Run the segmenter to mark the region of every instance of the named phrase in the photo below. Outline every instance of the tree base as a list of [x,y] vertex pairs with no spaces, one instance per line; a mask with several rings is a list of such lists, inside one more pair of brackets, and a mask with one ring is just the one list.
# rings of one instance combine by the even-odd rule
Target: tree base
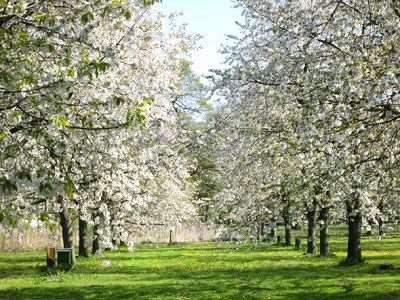
[[366,261],[365,260],[364,258],[360,258],[358,259],[346,259],[340,262],[339,265],[342,266],[352,266],[360,264]]

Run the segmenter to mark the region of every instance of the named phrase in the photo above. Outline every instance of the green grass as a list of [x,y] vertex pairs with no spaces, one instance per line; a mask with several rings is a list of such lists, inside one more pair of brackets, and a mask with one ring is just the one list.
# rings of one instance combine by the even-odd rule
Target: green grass
[[45,262],[45,254],[40,252],[20,253],[0,253],[0,299],[186,299],[314,299],[400,299],[400,269],[384,272],[377,271],[377,266],[384,262],[390,262],[400,268],[400,238],[391,237],[381,241],[364,238],[363,245],[366,262],[360,265],[351,267],[339,266],[339,262],[344,258],[346,243],[345,238],[335,238],[330,244],[335,255],[326,259],[307,256],[301,251],[266,244],[237,246],[233,244],[197,244],[169,246],[143,246],[131,253],[125,251],[109,252],[102,258],[78,259],[77,265],[72,272],[60,273],[50,275],[44,272],[42,267]]

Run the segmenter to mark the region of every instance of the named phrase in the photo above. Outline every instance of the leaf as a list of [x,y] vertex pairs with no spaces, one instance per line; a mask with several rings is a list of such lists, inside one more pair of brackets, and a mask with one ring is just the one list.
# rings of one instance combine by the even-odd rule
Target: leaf
[[102,72],[106,71],[110,66],[110,64],[105,62],[98,62],[97,65],[97,69]]
[[156,3],[160,3],[163,1],[161,0],[143,0],[143,2],[144,6],[148,6],[152,5]]
[[86,65],[83,70],[83,75],[88,76],[91,80],[93,76],[92,77],[93,72],[96,76],[97,77],[99,76],[99,72],[103,72],[107,70],[111,65],[109,63],[99,60],[101,61],[92,60],[94,61],[86,62]]
[[85,25],[89,22],[93,20],[94,20],[94,16],[91,12],[88,12],[84,13],[81,17],[81,21],[83,25]]
[[124,14],[123,14],[127,21],[128,20],[130,19],[132,15],[130,11],[128,10],[124,11]]
[[113,100],[116,104],[118,106],[124,102],[124,98],[119,96],[115,96],[114,94],[113,99]]
[[73,68],[71,68],[67,70],[67,76],[73,78],[77,77],[76,76],[76,70]]
[[50,17],[48,20],[48,22],[49,26],[54,27],[56,25],[56,21],[57,21],[55,17]]
[[147,106],[149,106],[154,102],[154,98],[152,97],[147,97],[143,99],[143,103]]
[[16,177],[21,180],[27,180],[31,181],[31,175],[29,171],[27,170],[24,170],[20,171],[16,173]]
[[76,189],[72,181],[68,176],[64,182],[64,192],[66,196],[71,198],[72,197],[76,191]]
[[44,182],[39,185],[39,191],[42,195],[47,196],[51,195],[53,191],[54,190],[52,185],[48,182]]
[[6,147],[2,154],[4,160],[11,158],[16,158],[20,149],[18,145],[19,144],[11,144]]
[[29,74],[24,77],[19,81],[18,80],[17,87],[20,89],[22,89],[28,86],[35,85],[38,83],[37,77],[36,79],[33,74]]
[[44,222],[48,222],[49,220],[49,215],[45,213],[41,213],[40,216],[40,221]]
[[10,193],[18,190],[16,185],[8,179],[5,177],[0,177],[0,190],[4,193]]
[[5,72],[7,71],[4,70],[0,71],[0,80],[7,83],[12,82],[14,80],[11,73],[9,72]]
[[71,57],[67,56],[64,58],[63,59],[63,65],[66,66],[70,66],[72,61]]
[[211,110],[212,106],[210,104],[207,99],[199,99],[198,101],[198,105],[202,108],[207,110]]
[[127,125],[132,128],[136,125],[144,125],[146,121],[147,115],[150,105],[154,102],[154,98],[150,97],[146,97],[139,103],[135,106],[129,109],[127,113],[126,120]]
[[52,44],[48,44],[47,46],[50,53],[54,53],[55,51],[55,46]]
[[0,130],[0,142],[2,142],[7,139],[7,137],[10,135],[5,131]]
[[66,128],[70,126],[70,122],[68,118],[64,116],[60,115],[54,115],[51,119],[52,124],[57,127],[60,128]]
[[[16,123],[20,123],[22,120],[22,116],[23,116],[21,112],[19,111],[13,111],[11,114],[11,116]],[[1,137],[0,140],[1,142]]]
[[43,13],[39,13],[41,14],[37,14],[33,16],[33,20],[40,25],[43,25],[47,18],[48,17],[47,14]]

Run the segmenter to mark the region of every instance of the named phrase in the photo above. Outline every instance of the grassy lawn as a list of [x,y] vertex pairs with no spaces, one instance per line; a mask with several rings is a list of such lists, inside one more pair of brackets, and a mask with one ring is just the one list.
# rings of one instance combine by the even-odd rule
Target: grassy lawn
[[361,265],[352,267],[339,266],[339,262],[344,258],[346,243],[345,238],[335,238],[330,244],[335,255],[327,259],[305,256],[302,251],[264,244],[256,246],[236,246],[232,244],[198,244],[170,246],[143,246],[131,253],[123,251],[105,253],[105,257],[95,257],[87,259],[78,259],[78,264],[72,272],[49,275],[40,270],[45,261],[44,253],[0,253],[0,299],[234,299],[385,299],[400,299],[400,269],[383,272],[376,269],[380,263],[389,262],[400,268],[400,238],[391,237],[380,241],[364,238],[363,245],[366,262]]

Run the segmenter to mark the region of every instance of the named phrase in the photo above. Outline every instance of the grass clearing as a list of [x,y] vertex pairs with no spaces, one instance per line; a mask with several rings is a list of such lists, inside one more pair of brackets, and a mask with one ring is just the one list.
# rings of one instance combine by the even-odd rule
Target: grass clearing
[[[339,266],[339,262],[345,258],[346,238],[336,238],[331,241],[332,256],[326,259],[304,255],[304,251],[296,251],[292,248],[264,244],[252,245],[240,245],[225,243],[194,244],[167,246],[142,246],[133,252],[121,251],[105,253],[105,257],[92,257],[88,259],[80,259],[72,272],[55,272],[51,274],[44,272],[42,267],[45,263],[45,252],[9,253],[0,253],[0,299],[156,299],[314,299],[400,299],[400,237],[391,237],[380,241],[363,237],[363,245],[365,263],[351,267]],[[385,262],[393,263],[396,269],[388,271],[379,271],[376,267]]]

